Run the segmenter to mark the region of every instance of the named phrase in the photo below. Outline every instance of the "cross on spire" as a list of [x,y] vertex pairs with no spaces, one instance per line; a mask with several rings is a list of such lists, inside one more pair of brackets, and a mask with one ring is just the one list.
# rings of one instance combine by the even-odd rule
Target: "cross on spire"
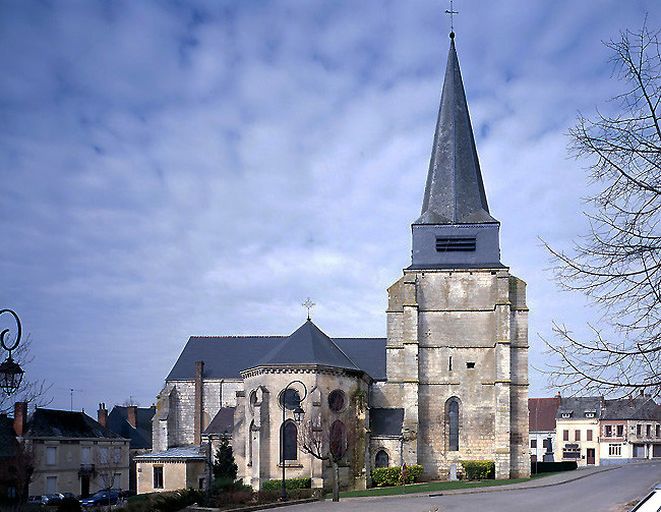
[[450,0],[450,9],[446,9],[444,12],[450,16],[451,32],[449,37],[454,38],[454,28],[453,19],[454,15],[459,13],[460,12],[454,10],[453,5],[453,0]]
[[311,310],[316,304],[312,301],[310,297],[308,297],[301,305],[307,309],[307,321],[311,320]]

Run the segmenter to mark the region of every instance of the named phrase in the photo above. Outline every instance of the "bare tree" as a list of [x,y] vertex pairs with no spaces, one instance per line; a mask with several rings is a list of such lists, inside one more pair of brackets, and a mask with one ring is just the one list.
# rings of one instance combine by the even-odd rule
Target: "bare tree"
[[127,467],[124,463],[123,451],[123,445],[113,443],[103,446],[99,445],[95,454],[95,470],[98,481],[102,490],[109,490],[114,489],[118,479],[121,475],[121,471]]
[[0,503],[0,511],[19,512],[26,509],[29,489],[29,485],[32,480],[35,464],[35,459],[32,444],[22,439],[20,440],[13,438],[7,442],[12,444],[3,448],[10,450],[11,454],[0,461],[0,480],[11,485],[13,494],[8,497],[3,503]]
[[[28,377],[29,371],[26,375],[17,391],[10,396],[0,392],[0,414],[13,414],[14,402],[26,402],[35,407],[42,407],[51,403],[52,399],[49,393],[52,385],[43,379],[32,379]],[[31,353],[31,340],[29,334],[12,353],[13,359],[24,369],[32,363],[34,357]],[[4,358],[7,355],[0,351],[0,357]]]
[[308,420],[302,424],[298,431],[299,441],[302,451],[321,461],[327,461],[331,464],[333,471],[333,483],[332,500],[338,502],[340,498],[339,495],[339,463],[343,461],[349,445],[348,433],[343,423],[338,421],[329,426],[319,418],[318,421]]
[[570,132],[572,154],[589,161],[588,178],[596,192],[586,199],[590,211],[585,213],[590,225],[589,232],[578,240],[570,252],[559,251],[546,244],[554,259],[555,279],[564,289],[583,293],[603,311],[603,325],[591,326],[592,334],[586,340],[575,336],[564,324],[553,325],[554,340],[544,340],[550,352],[559,356],[559,364],[551,366],[552,384],[572,392],[580,391],[595,394],[631,394],[644,390],[658,397],[661,390],[661,152],[660,102],[661,98],[661,57],[658,32],[650,31],[646,23],[638,33],[622,32],[619,39],[604,44],[613,52],[614,76],[626,86],[626,91],[611,100],[616,105],[615,113],[607,115],[598,110],[594,118],[579,117],[576,125]]

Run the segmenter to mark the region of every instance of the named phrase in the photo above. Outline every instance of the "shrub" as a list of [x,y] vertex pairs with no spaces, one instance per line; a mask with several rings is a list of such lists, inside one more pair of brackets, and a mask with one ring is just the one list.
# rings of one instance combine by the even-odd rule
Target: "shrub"
[[145,512],[149,511],[164,512],[176,512],[194,503],[202,501],[205,497],[203,492],[190,489],[185,489],[171,492],[155,493],[150,494],[141,499],[135,499],[136,497],[128,500],[126,508],[127,512]]
[[460,461],[463,467],[465,472],[466,479],[471,480],[476,480],[493,479],[495,476],[495,462],[488,460],[472,460],[470,461]]
[[403,483],[412,483],[418,480],[423,471],[423,467],[420,465],[407,466],[407,475],[406,482],[402,482],[402,474],[400,466],[393,466],[382,468],[376,468],[371,471],[371,474],[373,485],[381,487],[384,486],[391,486],[400,485]]
[[[285,480],[285,487],[287,490],[302,489],[307,489],[311,488],[311,478],[294,478]],[[264,491],[272,491],[281,489],[282,481],[280,480],[268,480],[263,482],[261,490]]]
[[577,469],[577,461],[563,461],[561,462],[539,462],[531,464],[531,474],[539,473],[552,472],[568,471]]
[[80,512],[81,508],[79,500],[69,497],[61,500],[57,507],[57,512]]

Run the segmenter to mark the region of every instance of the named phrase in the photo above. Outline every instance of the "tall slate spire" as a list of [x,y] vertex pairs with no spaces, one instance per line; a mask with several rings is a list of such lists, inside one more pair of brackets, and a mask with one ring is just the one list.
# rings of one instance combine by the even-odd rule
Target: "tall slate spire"
[[421,215],[415,224],[456,224],[497,222],[489,213],[464,87],[454,41],[454,34],[451,34],[451,41],[434,138]]
[[490,215],[483,182],[463,83],[454,41],[454,33],[450,33],[451,40],[425,190],[421,215],[412,226],[412,269],[491,268],[501,268],[499,242],[499,222]]

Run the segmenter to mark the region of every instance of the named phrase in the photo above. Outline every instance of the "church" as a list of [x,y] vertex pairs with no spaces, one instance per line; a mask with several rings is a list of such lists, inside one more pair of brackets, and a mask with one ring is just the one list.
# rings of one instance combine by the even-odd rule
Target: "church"
[[497,479],[527,477],[530,473],[528,450],[528,357],[526,284],[501,263],[498,222],[489,211],[454,39],[452,32],[421,212],[412,225],[412,262],[388,289],[387,338],[335,338],[309,319],[287,336],[245,336],[191,337],[166,379],[158,398],[153,424],[153,454],[143,456],[145,490],[153,472],[162,490],[168,488],[167,475],[155,472],[159,462],[173,461],[196,468],[202,486],[204,464],[200,464],[200,445],[225,437],[231,440],[240,478],[258,490],[266,480],[280,479],[284,464],[288,478],[311,478],[312,487],[329,487],[332,479],[330,465],[301,449],[302,429],[311,428],[330,449],[341,452],[340,475],[342,488],[363,488],[370,485],[370,471],[376,467],[419,464],[423,467],[423,479],[443,480],[461,469],[461,460],[492,460]]

